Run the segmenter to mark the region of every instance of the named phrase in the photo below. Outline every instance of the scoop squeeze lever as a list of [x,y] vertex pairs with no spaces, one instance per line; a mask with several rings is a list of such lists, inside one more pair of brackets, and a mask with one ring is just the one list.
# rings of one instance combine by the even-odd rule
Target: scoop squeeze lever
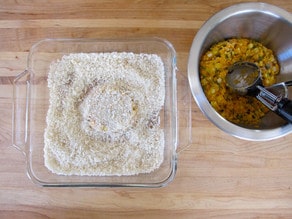
[[292,101],[287,98],[287,87],[292,85],[292,81],[283,82],[269,87],[265,87],[262,85],[261,72],[259,68],[256,64],[248,62],[236,62],[230,67],[228,72],[226,76],[226,82],[228,87],[232,90],[241,95],[247,95],[256,97],[260,101],[272,111],[276,113],[284,119],[290,123],[292,123]]

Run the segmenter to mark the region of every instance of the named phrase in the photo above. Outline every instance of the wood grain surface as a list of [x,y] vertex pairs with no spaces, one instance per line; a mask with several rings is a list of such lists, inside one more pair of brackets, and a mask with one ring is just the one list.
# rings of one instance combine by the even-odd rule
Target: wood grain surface
[[[34,185],[26,175],[26,164],[23,154],[11,146],[12,130],[12,82],[15,76],[26,69],[28,52],[33,44],[44,38],[92,38],[156,36],[169,40],[176,48],[179,73],[185,77],[186,73],[188,54],[193,38],[202,24],[216,12],[226,7],[244,1],[236,0],[178,0],[168,1],[164,0],[136,1],[123,0],[119,1],[103,0],[61,0],[57,1],[47,0],[0,0],[0,163],[0,218],[34,218],[38,219],[51,218],[201,218],[292,218],[292,135],[265,142],[249,142],[232,137],[222,132],[206,119],[192,99],[192,143],[178,153],[178,167],[175,179],[167,187],[152,189],[130,188],[44,188]],[[292,13],[292,0],[263,0],[263,2],[274,4]]]

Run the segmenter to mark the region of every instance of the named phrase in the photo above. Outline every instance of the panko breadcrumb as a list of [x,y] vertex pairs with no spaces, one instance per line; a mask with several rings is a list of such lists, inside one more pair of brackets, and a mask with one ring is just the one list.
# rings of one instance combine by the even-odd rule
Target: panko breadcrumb
[[65,55],[59,60],[51,64],[48,76],[48,85],[50,93],[50,104],[46,119],[47,125],[44,138],[45,142],[44,152],[45,166],[54,173],[64,175],[97,175],[101,176],[124,175],[132,175],[152,172],[160,166],[164,158],[164,133],[160,125],[160,112],[164,104],[165,90],[164,66],[160,57],[154,54],[138,54],[122,52],[114,52],[110,53],[80,53]]

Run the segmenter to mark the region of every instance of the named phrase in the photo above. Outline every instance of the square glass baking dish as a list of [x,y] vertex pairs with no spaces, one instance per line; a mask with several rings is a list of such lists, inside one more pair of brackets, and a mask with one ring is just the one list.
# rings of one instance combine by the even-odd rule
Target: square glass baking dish
[[[167,185],[175,176],[177,161],[178,128],[177,103],[176,57],[176,53],[173,47],[168,41],[158,38],[140,38],[138,39],[45,39],[33,45],[29,53],[28,58],[27,69],[16,77],[14,81],[13,110],[13,146],[23,152],[26,158],[27,170],[28,175],[33,182],[42,186],[83,186],[112,187],[116,186],[125,187],[159,187]],[[161,127],[164,131],[165,137],[164,158],[163,162],[159,168],[153,172],[146,174],[140,174],[132,176],[65,176],[54,174],[47,169],[44,164],[44,131],[46,127],[46,116],[49,105],[49,92],[47,84],[47,78],[50,64],[59,59],[64,55],[72,53],[82,53],[119,52],[147,53],[156,54],[161,57],[165,68],[165,88],[166,93],[164,106],[160,113]]]

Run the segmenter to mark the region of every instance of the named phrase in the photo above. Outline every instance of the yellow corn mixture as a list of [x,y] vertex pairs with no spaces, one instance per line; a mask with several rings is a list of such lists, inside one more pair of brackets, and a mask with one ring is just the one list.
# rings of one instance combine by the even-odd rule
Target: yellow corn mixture
[[250,39],[241,39],[233,38],[214,44],[202,57],[200,64],[200,79],[205,94],[210,103],[219,114],[229,121],[240,125],[258,127],[261,119],[269,110],[259,101],[254,97],[246,96],[242,96],[231,91],[226,85],[225,77],[228,72],[228,68],[236,62],[245,61],[254,63],[261,69],[263,84],[265,86],[269,86],[275,83],[277,74],[279,74],[279,66],[275,57],[272,51],[264,46],[260,43]]

